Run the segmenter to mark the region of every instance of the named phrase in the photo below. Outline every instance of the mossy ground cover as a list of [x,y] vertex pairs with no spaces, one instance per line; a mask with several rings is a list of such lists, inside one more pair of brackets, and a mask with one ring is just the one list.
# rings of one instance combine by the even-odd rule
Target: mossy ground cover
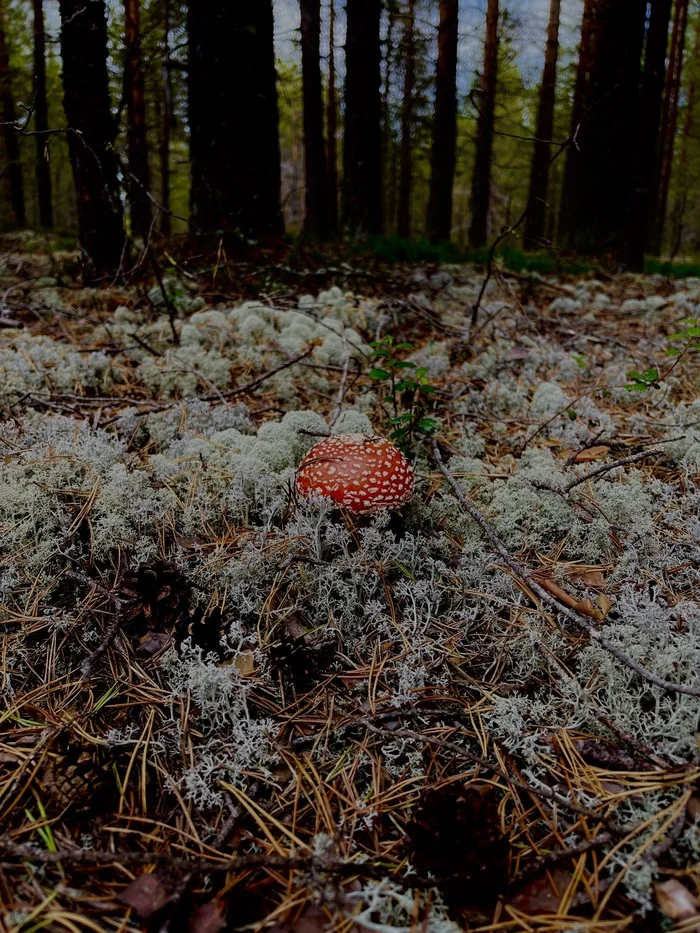
[[[317,288],[317,275],[288,277],[251,296],[251,265],[208,258],[172,261],[163,288],[141,279],[87,292],[70,279],[75,257],[68,252],[29,252],[20,241],[3,255],[0,341],[0,921],[7,930],[275,929],[336,930],[640,930],[697,924],[700,883],[700,415],[698,355],[687,332],[700,304],[700,278],[500,274],[490,282],[475,330],[467,326],[483,275],[471,264],[423,268],[407,262],[385,273],[347,262]],[[421,403],[440,430],[409,439],[418,486],[413,502],[399,514],[359,518],[295,496],[294,469],[311,446],[330,431],[385,433],[411,400],[370,376],[375,343],[388,335],[413,346],[396,354],[423,371],[432,389]]]

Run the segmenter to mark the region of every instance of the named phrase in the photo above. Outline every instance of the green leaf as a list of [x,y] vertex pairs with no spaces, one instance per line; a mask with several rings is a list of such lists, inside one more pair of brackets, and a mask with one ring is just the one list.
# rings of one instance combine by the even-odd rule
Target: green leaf
[[387,349],[379,349],[374,352],[373,357],[376,358],[387,357],[390,355],[390,351]]
[[678,349],[674,348],[669,348],[664,351],[666,356],[677,356],[681,355],[682,351]]
[[395,345],[395,349],[400,350],[412,350],[414,346],[410,343],[406,342],[398,344]]
[[418,388],[416,384],[413,380],[402,380],[398,382],[397,381],[395,389],[399,392],[414,391]]
[[387,380],[391,378],[391,374],[385,370],[376,368],[370,371],[369,374],[369,378],[382,381]]
[[398,369],[416,369],[416,364],[412,362],[408,361],[394,361],[394,367]]
[[421,432],[426,434],[433,433],[439,430],[439,422],[431,418],[424,418],[419,421],[416,428]]
[[564,412],[571,421],[576,421],[578,417],[576,411],[571,408],[569,408]]

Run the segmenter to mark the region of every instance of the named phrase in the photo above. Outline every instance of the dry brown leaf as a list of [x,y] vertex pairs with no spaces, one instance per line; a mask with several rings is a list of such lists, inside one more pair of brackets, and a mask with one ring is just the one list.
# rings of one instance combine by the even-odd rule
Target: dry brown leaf
[[610,448],[607,446],[602,445],[589,448],[577,454],[574,461],[576,463],[584,463],[593,462],[604,458],[604,456],[608,453]]
[[226,927],[226,923],[216,902],[210,902],[199,907],[194,910],[189,920],[188,929],[189,933],[217,933]]
[[696,793],[693,793],[689,800],[687,808],[687,815],[690,820],[695,820],[700,818],[700,794]]
[[244,651],[237,655],[234,661],[234,665],[236,669],[241,676],[249,676],[255,671],[255,662],[254,653],[251,651]]
[[690,891],[676,879],[672,879],[654,886],[658,905],[661,911],[670,919],[674,921],[683,921],[700,915],[698,908],[698,901]]
[[167,892],[162,882],[156,875],[148,873],[137,876],[117,897],[119,901],[133,909],[142,918],[150,917],[168,903],[171,895]]
[[596,588],[605,586],[605,579],[601,571],[596,570],[594,571],[586,571],[580,574],[579,579],[586,585]]
[[600,610],[604,618],[608,615],[611,609],[612,609],[613,603],[609,596],[606,595],[606,594],[600,593],[597,599],[597,603]]
[[541,586],[546,590],[560,602],[572,609],[597,621],[602,621],[603,617],[601,610],[596,608],[589,599],[579,600],[564,590],[559,585],[544,577],[544,579],[539,580]]
[[530,916],[534,916],[542,914],[554,914],[558,912],[561,900],[569,885],[572,877],[570,873],[561,869],[557,868],[551,871],[543,872],[535,877],[518,890],[510,902],[515,909]]

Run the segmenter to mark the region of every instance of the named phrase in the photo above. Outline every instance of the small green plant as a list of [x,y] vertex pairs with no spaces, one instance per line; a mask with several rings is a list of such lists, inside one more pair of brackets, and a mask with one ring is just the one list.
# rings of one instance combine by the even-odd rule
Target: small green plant
[[419,367],[413,362],[400,359],[397,353],[413,350],[413,345],[406,342],[396,343],[390,334],[378,341],[372,342],[374,367],[369,374],[370,378],[387,385],[393,416],[388,419],[388,424],[391,428],[390,439],[405,449],[411,445],[417,434],[429,435],[439,431],[439,422],[428,414],[428,399],[436,390],[430,383],[426,367]]
[[651,388],[660,389],[660,382],[665,379],[688,353],[700,350],[700,319],[686,318],[679,322],[684,326],[683,330],[669,335],[668,340],[672,341],[683,342],[683,346],[668,347],[665,351],[666,355],[675,358],[673,364],[662,374],[655,368],[650,368],[643,373],[635,371],[628,372],[628,377],[632,382],[624,387],[630,392],[642,392]]
[[643,373],[636,371],[631,371],[626,374],[631,381],[625,387],[628,392],[642,392],[652,388],[658,389],[660,376],[658,369],[654,368],[650,368]]

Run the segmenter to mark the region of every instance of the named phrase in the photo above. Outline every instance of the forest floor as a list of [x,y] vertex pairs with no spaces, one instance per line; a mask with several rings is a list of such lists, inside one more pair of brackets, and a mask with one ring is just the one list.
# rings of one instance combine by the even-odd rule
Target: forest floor
[[[308,268],[273,255],[233,264],[224,256],[162,256],[158,276],[147,282],[141,266],[126,283],[86,291],[77,283],[76,255],[36,236],[4,239],[0,270],[0,928],[9,932],[270,929],[288,931],[591,931],[700,929],[700,385],[698,324],[700,280],[624,275],[544,277],[495,271],[473,328],[469,320],[485,276],[476,266],[420,268],[337,258]],[[294,496],[294,472],[305,452],[329,431],[400,435],[416,470],[416,496],[401,513],[360,517]],[[378,368],[414,383],[396,391]]]

